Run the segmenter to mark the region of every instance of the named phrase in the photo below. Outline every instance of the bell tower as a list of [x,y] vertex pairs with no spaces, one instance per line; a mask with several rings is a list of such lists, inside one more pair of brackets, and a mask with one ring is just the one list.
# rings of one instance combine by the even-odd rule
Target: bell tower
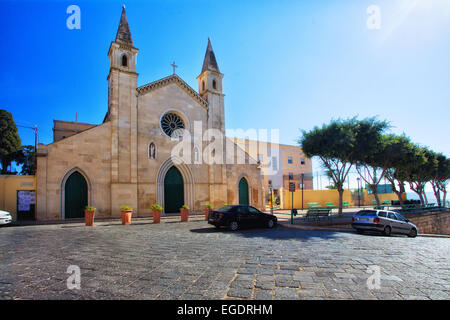
[[199,86],[199,93],[201,97],[208,101],[208,128],[212,128],[220,130],[225,135],[224,103],[224,95],[222,89],[222,80],[224,75],[220,72],[210,40],[208,37],[208,43],[205,55],[201,73],[197,78]]
[[[111,42],[108,54],[110,62],[110,71],[107,78],[108,82],[108,113],[105,121],[110,121],[111,129],[111,208],[113,216],[120,215],[119,209],[120,205],[136,206],[137,200],[137,194],[133,191],[137,182],[137,134],[136,130],[137,126],[137,112],[136,108],[137,102],[137,84],[136,61],[138,49],[134,47],[124,5],[122,7],[122,12],[115,40]],[[121,194],[127,194],[126,199],[122,198],[122,204],[116,203]]]

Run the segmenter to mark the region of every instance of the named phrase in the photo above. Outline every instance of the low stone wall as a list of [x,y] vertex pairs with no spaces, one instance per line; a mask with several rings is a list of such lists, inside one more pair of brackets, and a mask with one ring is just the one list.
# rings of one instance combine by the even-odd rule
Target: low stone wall
[[[435,234],[450,235],[450,210],[445,211],[403,214],[402,215],[418,227],[419,231],[419,234]],[[294,223],[309,226],[324,226],[346,228],[351,228],[351,216],[337,217],[336,216],[331,219],[309,220],[298,220]]]
[[450,209],[449,211],[437,212],[421,213],[417,213],[405,214],[404,216],[417,226],[420,234],[439,234],[450,235]]

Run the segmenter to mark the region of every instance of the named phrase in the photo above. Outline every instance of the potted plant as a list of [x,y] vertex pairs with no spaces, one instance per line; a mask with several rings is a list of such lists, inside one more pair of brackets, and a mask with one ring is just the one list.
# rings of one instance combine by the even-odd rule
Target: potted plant
[[190,208],[186,205],[183,205],[181,209],[180,207],[181,219],[181,221],[184,222],[188,221],[189,209]]
[[153,219],[153,223],[160,223],[161,211],[162,213],[163,207],[157,204],[153,204],[151,208],[152,209]]
[[85,225],[88,226],[93,226],[94,222],[94,219],[96,208],[92,206],[86,206],[85,209]]
[[205,205],[205,220],[208,220],[209,213],[212,208],[212,205],[209,203]]
[[121,206],[121,210],[122,222],[123,225],[131,224],[131,218],[133,211],[133,210],[131,207],[127,206]]

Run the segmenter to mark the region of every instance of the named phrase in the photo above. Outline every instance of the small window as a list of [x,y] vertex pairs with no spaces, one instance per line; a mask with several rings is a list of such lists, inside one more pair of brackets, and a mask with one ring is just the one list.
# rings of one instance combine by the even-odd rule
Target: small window
[[385,212],[379,212],[378,215],[380,217],[386,218],[387,217],[387,213]]
[[397,218],[394,213],[389,212],[388,215],[389,219],[396,220],[397,220]]
[[305,163],[305,158],[301,158],[301,164],[304,165]]
[[127,67],[128,63],[128,59],[126,55],[123,55],[122,58],[122,66]]
[[253,207],[250,207],[249,205],[248,209],[249,213],[254,214],[259,214],[260,212],[260,211]]
[[197,163],[199,162],[199,151],[197,147],[194,147],[194,162]]
[[213,80],[212,85],[213,85],[213,89],[217,89],[217,85],[216,80]]
[[292,157],[288,157],[288,163],[291,164],[293,163]]
[[289,173],[289,180],[293,180],[293,173]]
[[202,89],[204,92],[205,88],[205,83],[206,82],[202,81]]
[[156,147],[154,143],[151,143],[149,146],[149,159],[156,159]]
[[272,157],[272,169],[273,171],[277,171],[278,167],[277,162],[277,157]]

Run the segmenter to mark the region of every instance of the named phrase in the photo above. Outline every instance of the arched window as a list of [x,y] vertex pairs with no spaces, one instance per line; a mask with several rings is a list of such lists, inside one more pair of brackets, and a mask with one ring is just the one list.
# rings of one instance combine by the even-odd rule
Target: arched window
[[197,147],[194,147],[194,163],[199,163],[200,161],[199,151]]
[[205,83],[206,82],[202,81],[202,90],[205,90]]
[[122,66],[127,67],[128,63],[128,59],[126,55],[124,54],[122,57]]
[[149,159],[156,159],[156,147],[154,143],[150,143],[149,148]]
[[217,85],[216,80],[213,80],[212,85],[213,85],[213,89],[217,89]]

